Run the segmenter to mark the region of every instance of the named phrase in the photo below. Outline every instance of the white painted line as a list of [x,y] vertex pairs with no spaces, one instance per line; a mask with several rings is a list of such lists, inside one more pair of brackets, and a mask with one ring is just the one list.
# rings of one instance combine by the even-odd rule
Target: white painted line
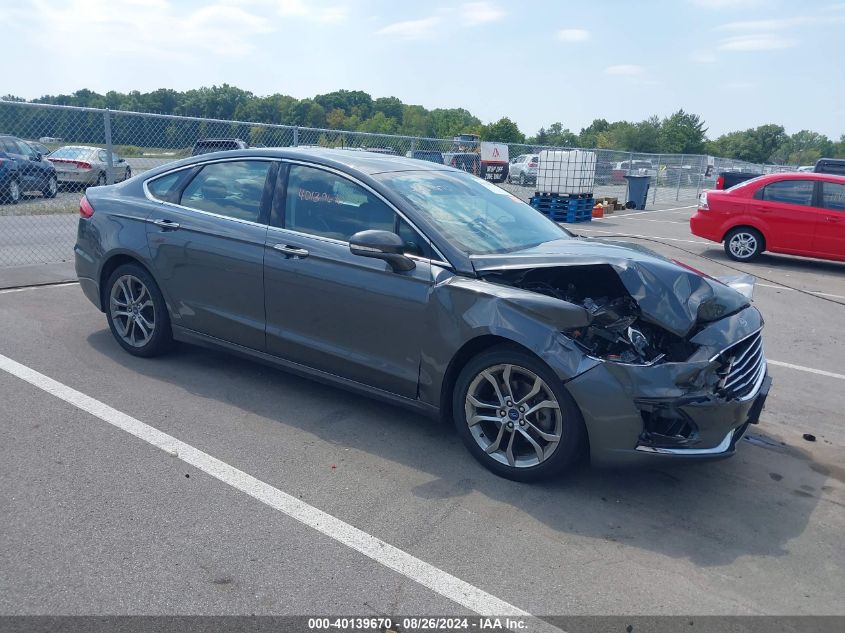
[[14,293],[34,290],[38,290],[67,287],[80,284],[77,280],[70,282],[66,282],[51,284],[36,285],[5,289],[0,289],[0,294]]
[[688,206],[676,207],[672,208],[647,210],[621,214],[617,217],[626,217],[647,214],[662,212],[676,211],[688,209],[697,208],[697,205],[690,205]]
[[512,605],[345,522],[238,469],[196,448],[103,403],[9,358],[0,353],[0,369],[152,445],[284,514],[361,553],[384,566],[481,615],[500,616],[509,615],[531,619],[529,630],[545,629],[551,631],[560,631],[547,623]]
[[[641,222],[645,222],[668,223],[684,225],[688,225],[690,223],[683,221],[661,220],[647,218],[636,217],[634,218],[629,218]],[[611,219],[609,220],[618,219],[626,219],[628,216],[619,216],[615,217],[611,216],[604,219]]]
[[[662,240],[706,245],[712,243],[698,240],[689,240],[657,236],[652,236],[632,234],[627,234],[617,239],[634,238],[639,238],[657,241],[662,241]],[[611,234],[615,235],[620,233],[620,231],[611,231],[591,228],[581,227],[574,225],[566,225],[574,232],[579,233],[582,231],[593,231],[601,233]]]
[[[845,295],[840,295],[815,291],[807,290],[801,290],[804,292],[815,295],[839,299],[845,299]],[[769,288],[782,290],[799,291],[794,288],[770,284],[763,283],[758,283],[755,285],[759,286]]]
[[767,359],[768,364],[805,372],[811,373],[827,377],[843,380],[845,380],[845,375],[807,367],[779,361]]

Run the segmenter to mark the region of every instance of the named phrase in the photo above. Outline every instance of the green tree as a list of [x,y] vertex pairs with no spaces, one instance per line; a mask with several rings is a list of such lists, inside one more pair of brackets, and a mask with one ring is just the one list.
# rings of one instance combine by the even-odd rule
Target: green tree
[[525,136],[519,129],[516,123],[507,117],[504,117],[493,123],[483,126],[481,134],[482,139],[486,140],[503,142],[508,143],[525,143]]
[[654,149],[641,151],[653,151],[657,150],[668,153],[693,154],[699,154],[704,152],[707,128],[698,115],[687,113],[682,109],[663,119],[655,129],[657,145]]

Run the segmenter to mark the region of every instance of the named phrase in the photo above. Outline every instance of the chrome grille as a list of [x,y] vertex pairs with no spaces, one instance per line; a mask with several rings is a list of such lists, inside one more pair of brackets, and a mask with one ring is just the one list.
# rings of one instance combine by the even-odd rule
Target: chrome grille
[[757,332],[753,335],[726,349],[718,356],[723,363],[718,373],[721,377],[717,393],[727,398],[744,398],[752,392],[766,370],[766,366],[761,333]]

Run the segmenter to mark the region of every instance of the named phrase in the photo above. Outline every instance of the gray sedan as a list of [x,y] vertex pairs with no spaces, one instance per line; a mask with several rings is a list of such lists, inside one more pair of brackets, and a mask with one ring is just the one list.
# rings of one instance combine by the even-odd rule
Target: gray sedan
[[552,476],[587,456],[597,465],[729,457],[749,424],[756,424],[770,385],[761,335],[764,320],[743,292],[643,249],[574,236],[504,190],[457,169],[405,158],[339,150],[256,149],[208,154],[165,165],[124,183],[89,189],[81,203],[75,263],[83,292],[104,313],[117,343],[132,355],[151,356],[167,351],[174,339],[223,349],[452,421],[471,454],[501,476],[524,481]]
[[[101,148],[89,146],[64,146],[51,153],[47,158],[56,168],[59,183],[66,185],[97,185],[101,186],[107,184],[109,170],[107,150]],[[119,182],[132,177],[131,168],[124,159],[113,153],[111,170],[112,182]]]

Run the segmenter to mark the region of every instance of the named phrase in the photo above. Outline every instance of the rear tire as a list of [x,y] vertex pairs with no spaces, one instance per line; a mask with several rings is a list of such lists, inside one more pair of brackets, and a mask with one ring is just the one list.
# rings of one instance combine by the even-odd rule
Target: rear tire
[[525,482],[551,478],[578,463],[586,453],[586,432],[581,412],[554,372],[536,357],[514,346],[502,345],[483,352],[468,362],[459,375],[452,396],[452,413],[457,432],[472,455],[483,465],[496,474],[509,479]]
[[124,177],[124,181],[127,180],[132,177],[131,168],[127,167],[125,171]]
[[42,193],[45,198],[55,198],[58,192],[58,184],[57,179],[55,175],[49,175],[47,182],[42,190]]
[[103,186],[107,184],[106,174],[103,172],[101,172],[98,177],[96,184],[96,186]]
[[525,175],[524,173],[520,173],[519,180],[519,185],[521,186],[525,186],[526,184],[526,180]]
[[119,266],[113,271],[108,280],[103,298],[109,326],[114,337],[124,350],[135,356],[150,357],[162,354],[169,350],[172,345],[172,331],[166,304],[158,286],[150,274],[141,265],[129,263]]
[[735,261],[745,262],[751,261],[759,256],[765,249],[765,244],[764,239],[761,233],[755,229],[744,227],[739,227],[731,230],[726,234],[724,241],[724,249],[727,256]]

